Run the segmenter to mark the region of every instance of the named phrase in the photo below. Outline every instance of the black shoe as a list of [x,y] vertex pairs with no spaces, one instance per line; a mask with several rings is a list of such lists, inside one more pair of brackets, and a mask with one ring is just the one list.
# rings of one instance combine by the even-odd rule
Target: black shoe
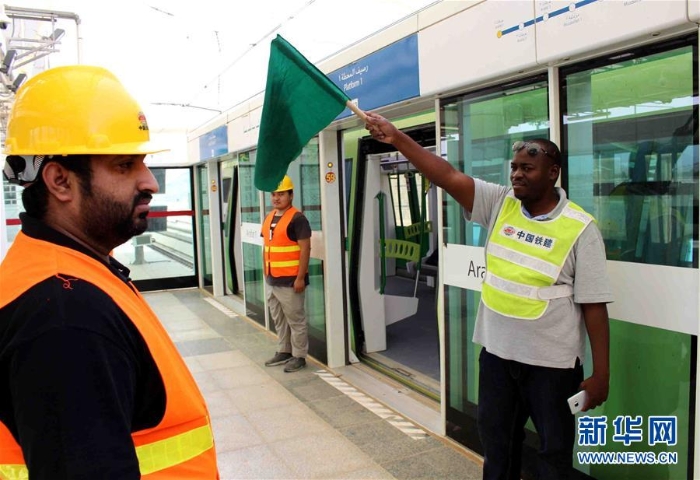
[[284,353],[276,352],[275,356],[265,362],[265,366],[269,367],[271,366],[275,366],[284,364],[290,361],[294,357],[289,353]]
[[288,361],[286,366],[284,368],[284,372],[294,372],[306,367],[306,363],[305,358],[298,357],[294,357]]

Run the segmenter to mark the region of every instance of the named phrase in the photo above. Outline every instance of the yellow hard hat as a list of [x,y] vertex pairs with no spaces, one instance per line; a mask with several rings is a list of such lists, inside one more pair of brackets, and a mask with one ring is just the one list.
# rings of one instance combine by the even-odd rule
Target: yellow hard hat
[[286,174],[279,184],[277,188],[274,192],[281,192],[286,191],[293,190],[294,186],[292,181],[290,177]]
[[135,154],[148,154],[167,150],[153,145],[150,141],[149,130],[145,115],[135,100],[113,74],[104,68],[84,65],[76,65],[50,69],[40,73],[26,81],[18,90],[8,121],[4,152],[8,155]]

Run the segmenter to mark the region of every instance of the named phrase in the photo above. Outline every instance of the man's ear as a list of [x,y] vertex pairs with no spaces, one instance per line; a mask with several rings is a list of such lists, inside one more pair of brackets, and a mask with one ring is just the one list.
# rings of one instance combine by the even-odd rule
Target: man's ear
[[553,165],[550,168],[550,179],[551,179],[556,182],[556,180],[559,178],[561,167],[555,164],[551,164]]
[[77,184],[76,180],[72,173],[59,163],[55,162],[50,162],[42,168],[42,178],[46,186],[49,193],[60,201],[65,202],[72,200],[75,193],[75,188]]

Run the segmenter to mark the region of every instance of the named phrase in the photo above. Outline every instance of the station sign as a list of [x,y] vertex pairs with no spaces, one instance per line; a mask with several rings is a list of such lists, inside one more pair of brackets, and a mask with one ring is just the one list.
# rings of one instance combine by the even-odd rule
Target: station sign
[[223,125],[199,137],[200,160],[204,160],[222,155],[228,152],[228,143],[227,126]]
[[[339,69],[327,74],[328,78],[345,92],[357,105],[361,110],[370,110],[420,96],[419,77],[418,46],[418,34],[413,34]],[[335,119],[340,119],[350,116],[352,112],[347,108]]]

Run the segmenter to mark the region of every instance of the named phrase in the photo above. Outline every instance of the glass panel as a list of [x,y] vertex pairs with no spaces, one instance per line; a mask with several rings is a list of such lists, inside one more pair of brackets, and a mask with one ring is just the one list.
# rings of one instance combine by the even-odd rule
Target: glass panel
[[[599,480],[676,479],[688,479],[688,463],[692,461],[692,437],[694,418],[689,417],[691,393],[695,391],[695,379],[691,373],[695,368],[693,337],[687,334],[610,320],[610,361],[614,379],[611,383],[610,396],[603,406],[588,412],[589,417],[607,415],[607,444],[601,447],[577,447],[577,451],[634,452],[654,452],[657,457],[662,452],[677,453],[677,464],[669,465],[660,464],[628,465],[590,465],[590,475]],[[650,416],[672,416],[676,418],[677,445],[671,446],[661,443],[650,445],[648,420]],[[612,441],[612,436],[616,433],[613,421],[619,416],[642,416],[643,422],[643,442],[636,442],[626,447],[621,441]]]
[[[130,269],[132,278],[140,290],[148,290],[175,287],[193,286],[195,271],[193,218],[191,169],[184,167],[176,168],[150,167],[159,184],[159,192],[152,197],[147,231],[114,249],[113,256]],[[10,184],[3,180],[5,199],[5,212],[7,223],[7,239],[10,244],[20,230],[19,213],[24,211],[21,199],[21,188]],[[163,283],[158,280],[169,279],[176,281]]]
[[[252,243],[247,243],[244,237],[242,246],[243,258],[245,299],[247,315],[261,325],[265,325],[265,301],[262,250],[260,245]],[[240,193],[241,222],[258,225],[262,224],[260,208],[260,192],[254,185],[254,171],[256,155],[256,151],[240,153],[239,158]]]
[[200,273],[203,287],[209,291],[213,291],[212,259],[211,248],[211,236],[208,193],[209,191],[208,182],[208,167],[206,164],[197,166],[197,178],[199,186],[199,194],[201,209],[198,213],[200,217],[199,227],[200,225],[201,251],[202,264]]
[[[413,222],[412,218],[410,193],[410,183],[405,173],[389,174],[389,180],[391,187],[391,201],[393,206],[394,216],[394,222],[397,227],[403,227],[411,225]],[[403,228],[396,228],[396,238],[403,239]],[[410,175],[414,175],[411,171]]]
[[641,263],[687,267],[698,267],[697,218],[698,192],[698,157],[696,112],[693,106],[698,102],[693,87],[693,47],[688,47],[604,66],[568,75],[564,84],[566,93],[565,131],[569,154],[568,165],[569,196],[597,218],[605,240],[608,259]]
[[241,216],[243,222],[252,223],[262,223],[260,209],[260,192],[254,185],[254,172],[256,153],[255,151],[243,153],[239,155],[240,192]]
[[11,184],[2,176],[4,199],[4,210],[6,226],[6,236],[8,248],[12,243],[17,234],[21,229],[19,221],[19,214],[25,211],[22,203],[21,196],[22,188],[16,185]]
[[321,209],[320,186],[319,147],[317,138],[313,138],[303,149],[301,154],[295,162],[299,161],[301,181],[301,202],[296,206],[303,211],[310,223],[312,230],[317,231],[322,231]]
[[[309,340],[309,354],[324,363],[327,361],[325,308],[323,260],[311,258],[309,264],[309,286],[306,291],[305,304],[308,324]],[[297,207],[301,209],[309,221],[312,231],[322,231],[320,185],[321,181],[319,163],[318,139],[314,138],[304,148],[299,158],[301,183],[300,188],[300,201]]]
[[[496,90],[478,95],[464,96],[441,106],[442,152],[455,168],[477,178],[505,185],[509,185],[509,163],[512,157],[511,146],[514,141],[549,136],[547,88],[546,82],[540,81],[508,90]],[[481,449],[476,428],[476,408],[478,401],[478,357],[481,347],[471,342],[481,292],[445,286],[446,347],[447,351],[446,387],[448,408],[447,417],[447,435],[477,451]],[[448,243],[483,247],[486,238],[487,230],[477,224],[465,221],[461,207],[450,195],[443,195],[443,208],[444,241]]]
[[[321,209],[319,156],[318,139],[314,137],[303,149],[301,154],[289,166],[287,172],[294,184],[294,191],[293,206],[302,211],[309,221],[312,231],[322,231]],[[318,259],[311,258],[309,264],[309,285],[306,291],[305,300],[305,306],[309,330],[309,354],[315,358],[325,363],[327,359],[323,262]],[[265,212],[272,211],[271,197],[270,193],[264,193]],[[274,325],[270,324],[270,329],[274,332]]]
[[[653,282],[654,273],[648,271],[669,267],[698,268],[698,171],[696,47],[692,45],[643,56],[626,55],[624,60],[562,75],[565,103],[563,137],[569,151],[568,190],[570,198],[592,213],[598,220],[605,243],[608,260],[656,265],[645,268],[643,274],[634,267],[616,281],[630,286],[639,281],[638,274]],[[621,451],[674,452],[679,456],[675,465],[638,465],[633,468],[614,465],[591,465],[589,473],[599,479],[686,478],[693,451],[693,426],[695,419],[691,412],[695,391],[694,336],[622,321],[611,320],[610,372],[625,372],[616,376],[606,403],[588,415],[608,417],[608,443],[599,447],[576,447],[582,451]],[[633,448],[610,440],[616,417],[629,415],[641,416],[644,423],[644,443]],[[677,420],[677,445],[648,444],[647,422],[650,416],[674,416]],[[697,302],[697,291],[688,301]],[[591,372],[589,359],[585,369]]]
[[136,281],[189,276],[195,276],[193,216],[192,205],[191,172],[190,168],[150,168],[159,183],[159,192],[152,197],[147,231],[116,248],[113,254],[116,259],[131,269],[131,279]]

